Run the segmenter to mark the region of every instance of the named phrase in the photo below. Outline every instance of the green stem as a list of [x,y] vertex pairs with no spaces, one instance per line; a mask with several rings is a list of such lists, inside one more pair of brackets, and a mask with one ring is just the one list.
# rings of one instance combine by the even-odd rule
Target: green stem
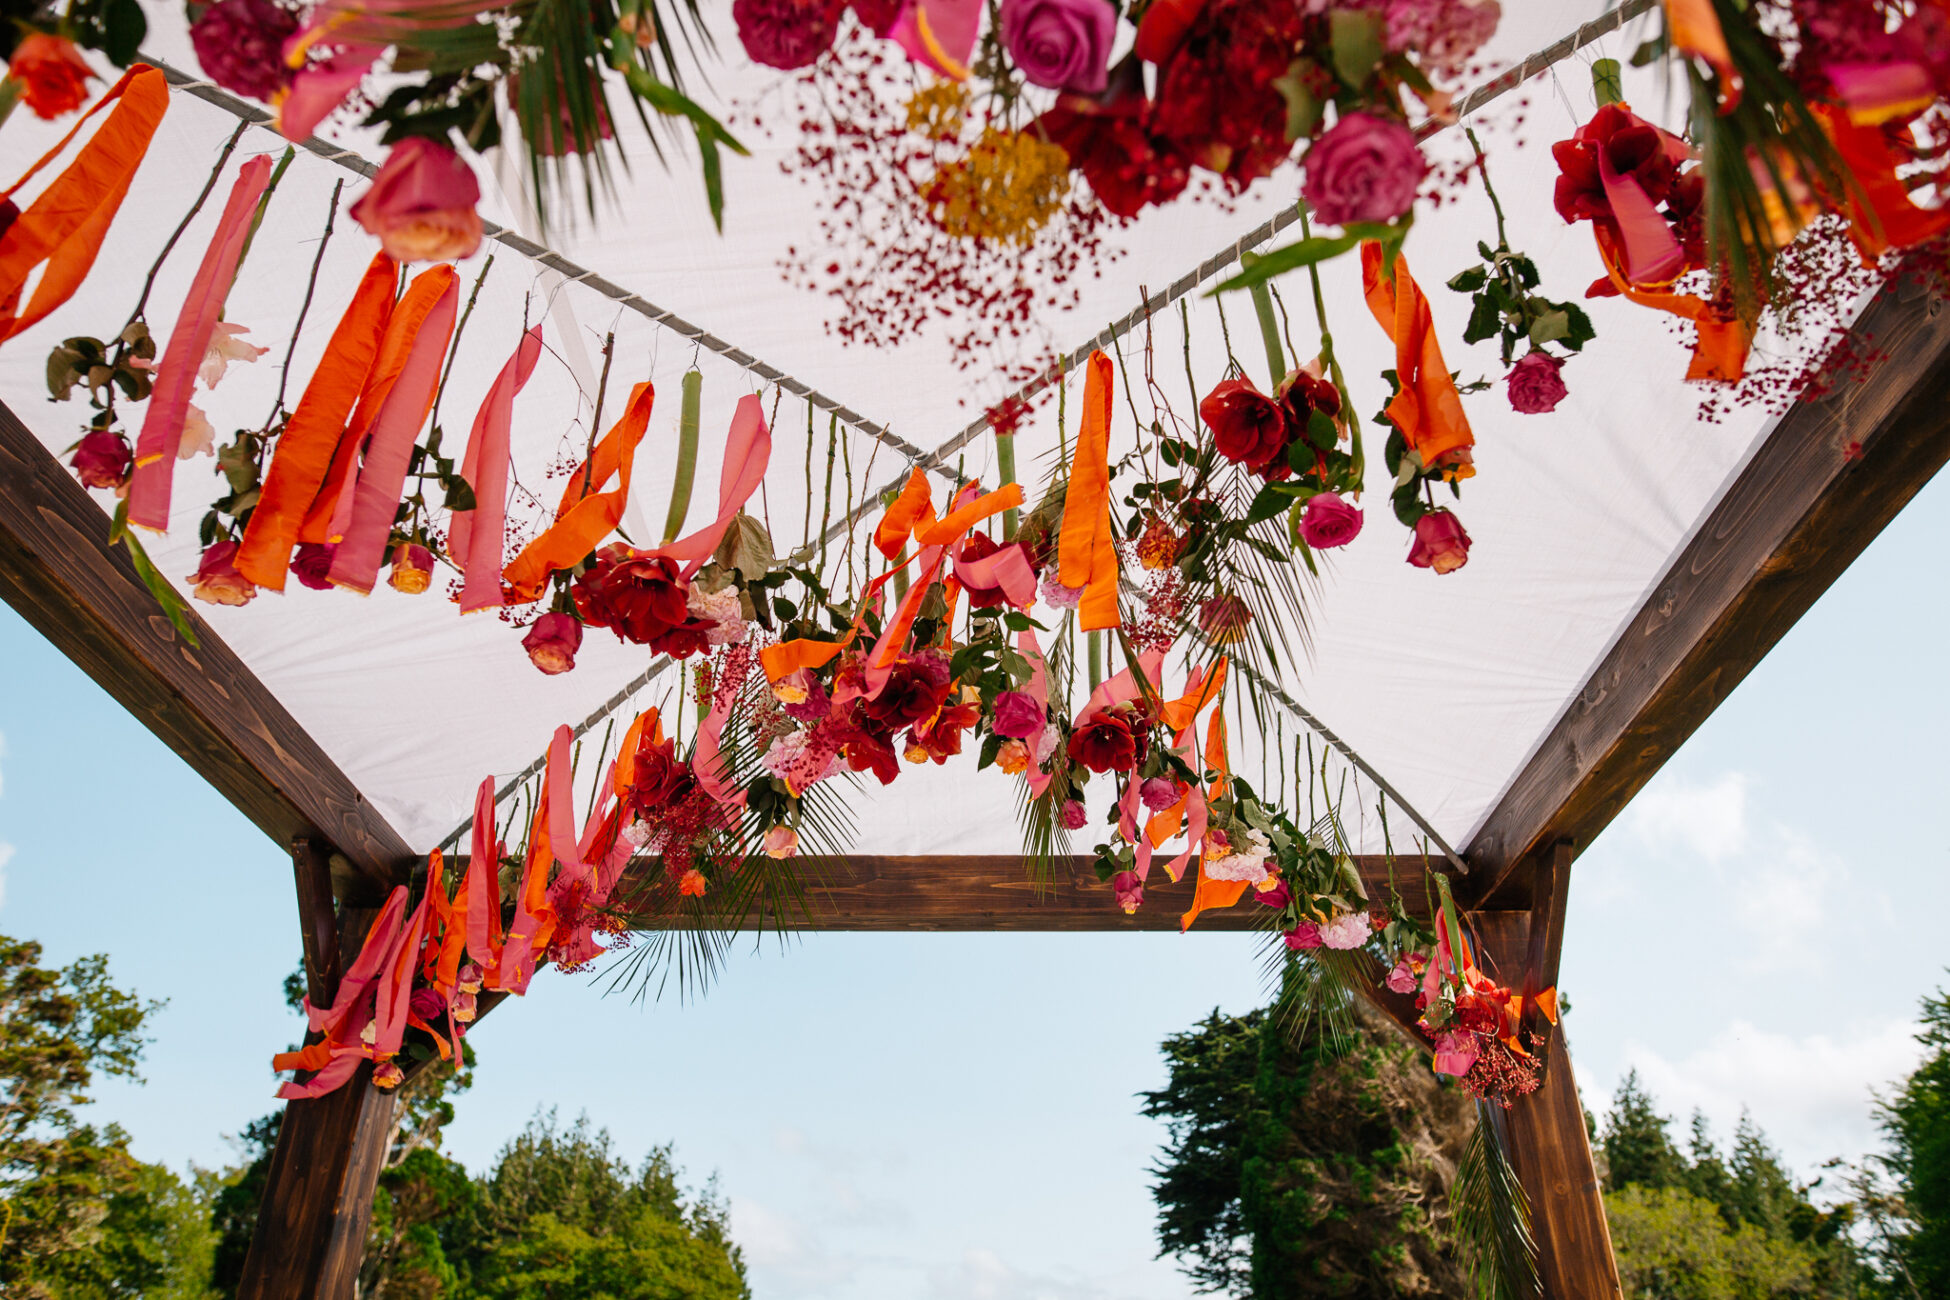
[[10,76],[0,79],[0,125],[4,124],[19,101],[22,89],[22,83]]
[[[1271,378],[1269,393],[1276,392],[1287,373],[1287,363],[1280,340],[1269,289],[1265,281],[1260,281],[1249,288],[1260,328]],[[1250,269],[1259,259],[1256,254],[1244,253],[1241,259],[1242,268]]]
[[590,424],[583,470],[583,496],[587,497],[594,489],[593,478],[593,461],[601,430],[601,420],[614,349],[614,331],[606,335],[602,351],[604,360]]
[[678,537],[686,518],[692,492],[701,425],[701,394],[702,376],[700,370],[692,369],[682,377],[678,453],[670,505],[667,515],[663,540],[667,544]]
[[[1351,394],[1337,356],[1327,317],[1323,291],[1317,265],[1309,264],[1308,270],[1321,340],[1321,357],[1341,397],[1342,407],[1350,434],[1351,446],[1352,478],[1357,492],[1365,481],[1365,462],[1360,419],[1352,404]],[[1303,238],[1310,237],[1309,223],[1303,206],[1300,213]]]
[[[295,155],[295,147],[287,146],[258,201],[232,277],[231,286],[234,287],[252,247],[273,195]],[[221,318],[222,308],[218,311]]]
[[[997,430],[996,435],[997,459],[1001,486],[1017,483],[1017,477],[1014,435]],[[1013,507],[1004,512],[1004,539],[1013,541],[1017,532],[1019,511]]]
[[1086,634],[1090,690],[1094,692],[1102,682],[1104,674],[1102,632],[1093,631]]

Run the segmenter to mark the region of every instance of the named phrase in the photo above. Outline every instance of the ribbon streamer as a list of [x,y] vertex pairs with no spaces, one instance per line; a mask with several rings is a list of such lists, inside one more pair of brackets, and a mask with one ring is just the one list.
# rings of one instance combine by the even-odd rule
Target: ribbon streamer
[[[1453,379],[1440,351],[1428,301],[1411,274],[1405,258],[1396,254],[1392,278],[1383,272],[1383,249],[1377,241],[1364,241],[1361,246],[1364,294],[1373,316],[1396,345],[1397,373],[1400,387],[1387,408],[1387,415],[1401,431],[1408,446],[1418,453],[1424,467],[1433,469],[1448,456],[1473,446],[1474,437]],[[1449,471],[1457,478],[1468,477],[1474,472],[1465,461]]]
[[[586,467],[573,471],[551,527],[524,548],[503,574],[504,598],[511,605],[537,601],[551,573],[574,566],[620,523],[629,492],[636,448],[645,434],[654,402],[654,386],[646,382],[634,386],[624,414],[598,444]],[[618,479],[616,489],[606,490],[611,477]]]
[[1059,580],[1067,587],[1084,589],[1077,611],[1080,629],[1086,632],[1122,626],[1118,606],[1119,570],[1112,529],[1108,459],[1108,433],[1111,413],[1113,368],[1109,358],[1099,349],[1089,359],[1076,449],[1073,457],[1059,538]]
[[503,605],[502,564],[513,400],[529,379],[542,349],[542,327],[538,323],[525,334],[497,377],[476,414],[460,472],[474,493],[475,509],[453,512],[449,533],[449,551],[466,575],[458,603],[463,614]]

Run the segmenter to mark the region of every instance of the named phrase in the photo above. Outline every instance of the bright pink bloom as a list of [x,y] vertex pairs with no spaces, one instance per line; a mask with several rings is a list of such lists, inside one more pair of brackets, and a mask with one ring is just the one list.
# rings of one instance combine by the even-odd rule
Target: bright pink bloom
[[1283,936],[1286,946],[1291,950],[1297,951],[1317,949],[1322,946],[1321,933],[1317,924],[1309,920],[1301,920],[1293,930],[1285,932]]
[[1105,0],[1003,0],[999,13],[1002,42],[1024,78],[1037,86],[1094,95],[1106,89],[1109,57],[1116,33],[1117,11]]
[[1060,814],[1064,827],[1068,830],[1074,831],[1082,829],[1087,823],[1087,811],[1082,801],[1070,800],[1063,805]]
[[1569,392],[1560,375],[1562,361],[1546,353],[1533,351],[1518,361],[1507,375],[1508,396],[1512,407],[1519,413],[1538,414],[1551,412]]
[[1418,982],[1418,978],[1407,958],[1403,956],[1389,972],[1385,981],[1387,988],[1398,994],[1407,994],[1414,991]]
[[1300,527],[1301,537],[1309,547],[1318,550],[1335,548],[1346,544],[1359,534],[1363,521],[1363,512],[1335,493],[1319,493],[1309,499],[1301,512]]
[[1363,112],[1346,113],[1312,145],[1306,156],[1302,195],[1320,223],[1335,225],[1363,222],[1390,222],[1409,212],[1427,168],[1410,128],[1394,119]]
[[76,447],[69,461],[84,487],[120,490],[128,483],[133,464],[133,454],[125,436],[113,430],[97,429],[87,434]]
[[555,675],[571,671],[575,666],[575,657],[583,639],[583,625],[569,613],[551,612],[541,616],[529,630],[522,643],[533,664],[545,674]]
[[1155,812],[1171,807],[1183,797],[1183,792],[1177,783],[1166,777],[1155,777],[1144,780],[1140,788],[1140,799],[1146,808]]
[[1450,511],[1443,509],[1426,513],[1417,521],[1408,562],[1417,567],[1431,568],[1438,574],[1446,574],[1462,567],[1467,562],[1470,539],[1458,518]]
[[1006,691],[996,696],[994,733],[1008,738],[1026,739],[1040,734],[1047,721],[1045,708],[1026,692]]
[[1476,1036],[1462,1030],[1451,1030],[1442,1034],[1436,1041],[1433,1067],[1435,1072],[1460,1077],[1467,1074],[1480,1053]]
[[1143,902],[1143,884],[1135,871],[1119,871],[1112,876],[1112,885],[1117,905],[1127,914],[1133,914]]
[[447,144],[425,137],[412,135],[396,144],[368,189],[349,212],[373,236],[377,237],[388,254],[401,262],[454,260],[472,256],[482,240],[482,223],[475,209],[481,197],[478,183],[468,164]]

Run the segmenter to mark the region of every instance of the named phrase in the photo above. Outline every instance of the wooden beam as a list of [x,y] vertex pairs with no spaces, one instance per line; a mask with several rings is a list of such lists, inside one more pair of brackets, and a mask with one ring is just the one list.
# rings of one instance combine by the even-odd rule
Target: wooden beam
[[[1109,883],[1097,880],[1091,858],[1079,855],[1057,860],[1052,881],[1039,885],[1029,878],[1022,859],[1014,855],[951,855],[929,856],[854,855],[839,859],[805,859],[800,866],[809,916],[793,910],[740,918],[740,927],[864,931],[1176,931],[1193,895],[1193,872],[1174,885],[1154,866],[1141,909],[1129,916],[1116,906]],[[1200,930],[1251,930],[1266,924],[1268,911],[1244,898],[1233,907],[1202,912],[1193,928]],[[1395,881],[1411,911],[1427,915],[1420,860],[1396,859]],[[1385,897],[1389,887],[1389,860],[1378,856],[1356,859],[1371,897]],[[632,865],[631,873],[660,872],[660,861],[647,857]],[[641,928],[657,928],[669,923],[652,915],[633,918]],[[628,898],[628,877],[616,896]]]
[[1950,457],[1950,311],[1917,280],[1903,279],[1874,299],[1853,329],[1856,345],[1882,357],[1868,380],[1842,375],[1826,395],[1796,402],[1725,492],[1483,823],[1464,854],[1473,866],[1470,900],[1487,903],[1523,861],[1565,839],[1582,851]]
[[109,519],[68,471],[4,405],[0,405],[0,596],[280,846],[317,836],[337,847],[370,894],[403,879],[414,856],[406,843],[246,666],[199,617],[191,615],[198,645],[192,648],[177,634],[133,568],[125,548],[108,545]]

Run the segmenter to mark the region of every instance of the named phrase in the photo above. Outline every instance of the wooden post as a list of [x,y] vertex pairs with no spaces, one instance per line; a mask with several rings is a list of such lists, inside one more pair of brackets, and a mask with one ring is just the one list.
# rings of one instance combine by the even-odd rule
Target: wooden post
[[[238,1291],[239,1300],[352,1300],[363,1256],[373,1197],[393,1130],[394,1093],[372,1086],[373,1066],[368,1062],[342,1087],[320,1098],[288,1102]],[[309,993],[316,1004],[334,995],[340,972],[351,964],[379,909],[348,906],[333,917],[329,846],[303,838],[292,845]]]

